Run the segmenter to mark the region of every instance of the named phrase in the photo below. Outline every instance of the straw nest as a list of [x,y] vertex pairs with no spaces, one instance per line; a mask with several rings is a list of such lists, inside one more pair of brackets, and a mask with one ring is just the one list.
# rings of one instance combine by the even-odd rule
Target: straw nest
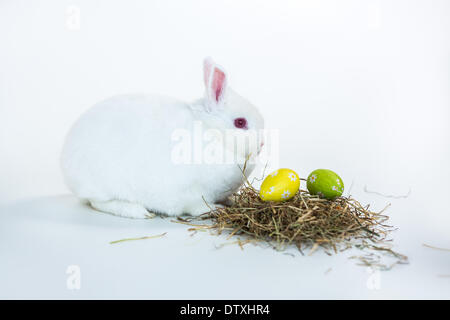
[[[309,255],[320,247],[329,255],[354,247],[365,250],[363,255],[350,257],[357,259],[360,264],[375,267],[386,270],[399,263],[407,263],[407,257],[392,250],[387,236],[394,228],[386,224],[388,217],[382,213],[386,208],[379,212],[374,212],[351,197],[340,197],[333,200],[322,199],[301,189],[292,199],[281,202],[266,202],[261,200],[257,190],[248,183],[232,196],[233,204],[222,208],[218,208],[200,217],[200,220],[209,220],[210,224],[193,224],[191,219],[179,219],[178,222],[191,225],[190,231],[195,231],[210,229],[217,231],[216,234],[228,233],[228,238],[239,237],[235,242],[242,246],[247,243],[263,241],[270,243],[276,250],[282,250],[294,244],[303,255],[303,250],[309,248]],[[393,257],[394,261],[388,265],[383,263],[381,258],[386,255]]]

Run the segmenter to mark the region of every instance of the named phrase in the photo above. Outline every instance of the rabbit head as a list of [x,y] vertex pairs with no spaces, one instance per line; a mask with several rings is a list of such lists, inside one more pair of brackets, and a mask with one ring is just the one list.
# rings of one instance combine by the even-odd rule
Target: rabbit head
[[257,155],[260,151],[264,143],[263,139],[264,119],[256,107],[252,105],[249,101],[238,94],[228,86],[228,76],[222,67],[217,64],[210,58],[205,58],[203,72],[204,76],[205,92],[204,98],[199,103],[202,110],[201,117],[204,124],[209,130],[211,136],[224,146],[225,150],[234,154],[240,161]]

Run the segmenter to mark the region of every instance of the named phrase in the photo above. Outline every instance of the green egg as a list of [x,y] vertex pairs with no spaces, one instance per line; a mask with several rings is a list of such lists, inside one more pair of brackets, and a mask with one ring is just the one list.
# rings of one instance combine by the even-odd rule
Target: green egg
[[310,173],[307,179],[307,188],[311,195],[318,195],[325,198],[329,199],[333,199],[337,197],[341,196],[344,190],[344,184],[341,178],[334,172],[330,170],[326,169],[317,169]]

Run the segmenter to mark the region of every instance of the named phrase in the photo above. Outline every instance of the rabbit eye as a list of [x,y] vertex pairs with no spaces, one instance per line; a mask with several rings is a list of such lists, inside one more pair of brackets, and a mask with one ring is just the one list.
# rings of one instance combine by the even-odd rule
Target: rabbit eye
[[244,118],[237,118],[234,120],[234,124],[236,128],[244,129],[248,129],[247,124],[247,120]]

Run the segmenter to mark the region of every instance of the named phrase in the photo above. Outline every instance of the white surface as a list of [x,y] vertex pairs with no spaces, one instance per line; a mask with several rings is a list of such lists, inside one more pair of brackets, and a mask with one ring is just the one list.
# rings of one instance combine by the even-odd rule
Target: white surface
[[[1,209],[8,217],[2,219],[0,249],[1,268],[0,279],[0,298],[50,298],[77,299],[81,298],[190,299],[268,299],[328,298],[335,299],[351,298],[355,299],[416,298],[450,298],[450,279],[438,276],[449,273],[450,253],[426,248],[421,245],[424,239],[433,244],[442,244],[448,233],[448,228],[436,229],[431,235],[428,226],[408,221],[411,213],[396,206],[391,212],[404,217],[394,219],[401,229],[395,236],[396,249],[410,256],[411,265],[393,267],[392,271],[380,272],[378,289],[370,289],[371,275],[365,267],[358,266],[346,257],[352,253],[348,252],[330,257],[320,251],[310,256],[301,256],[297,250],[290,250],[295,256],[286,255],[266,247],[245,246],[243,251],[235,244],[217,248],[230,240],[205,233],[198,233],[191,237],[186,226],[158,218],[148,221],[125,219],[98,213],[79,204],[73,197],[64,196],[31,200]],[[67,278],[66,269],[71,265],[79,265],[81,273],[81,286],[79,290],[69,290],[66,285]],[[159,234],[167,231],[166,237],[109,244],[113,240]]]
[[[447,204],[450,176],[450,90],[449,64],[450,50],[450,3],[446,1],[373,1],[229,1],[222,3],[207,1],[154,2],[140,1],[1,1],[0,6],[0,235],[0,298],[450,298],[450,253],[422,247],[424,243],[450,249],[450,214]],[[236,246],[214,247],[227,240],[203,233],[190,237],[186,227],[166,220],[134,221],[97,213],[81,205],[71,196],[55,196],[67,193],[58,166],[60,149],[65,134],[78,115],[95,102],[113,94],[139,91],[169,94],[182,99],[193,99],[202,94],[201,60],[209,54],[227,69],[232,87],[258,105],[266,118],[268,127],[280,130],[280,166],[295,169],[303,177],[316,168],[330,168],[339,173],[354,197],[380,210],[390,200],[391,223],[400,228],[394,235],[395,248],[410,257],[410,264],[382,273],[379,291],[367,288],[368,275],[366,268],[356,266],[344,254],[331,257],[319,252],[311,256],[290,256],[260,247],[246,246],[243,252]],[[68,290],[66,269],[69,265],[79,265],[81,269],[81,290]],[[80,29],[68,27],[66,10],[70,4],[80,8]],[[167,232],[167,237],[110,245],[109,240],[157,234]],[[411,193],[407,199],[389,199],[364,192],[364,185],[370,190],[397,195]]]

